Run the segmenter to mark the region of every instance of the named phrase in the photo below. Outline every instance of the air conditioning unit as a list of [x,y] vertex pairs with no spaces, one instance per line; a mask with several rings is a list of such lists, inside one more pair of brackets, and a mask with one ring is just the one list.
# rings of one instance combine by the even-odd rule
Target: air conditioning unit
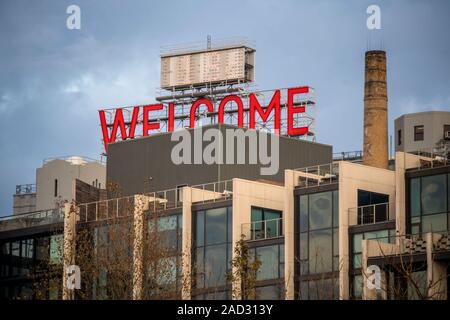
[[446,131],[444,134],[444,139],[449,140],[450,140],[450,131]]

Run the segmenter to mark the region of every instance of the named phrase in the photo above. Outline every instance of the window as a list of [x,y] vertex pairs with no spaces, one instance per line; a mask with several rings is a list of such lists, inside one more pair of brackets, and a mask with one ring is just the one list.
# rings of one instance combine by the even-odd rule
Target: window
[[58,234],[60,235],[52,235],[50,238],[50,263],[53,264],[62,264],[63,260],[63,238],[64,238],[62,234]]
[[331,191],[299,196],[299,227],[300,231],[298,248],[299,268],[300,277],[310,274],[339,271],[339,238],[338,234],[339,218],[339,191]]
[[328,228],[332,226],[332,192],[326,192],[322,193],[311,194],[309,197],[309,226],[310,230]]
[[402,132],[403,131],[399,130],[397,132],[397,137],[398,145],[400,146],[402,143]]
[[256,290],[256,295],[257,299],[262,300],[276,300],[283,299],[283,290],[279,287],[281,286],[273,285],[271,286],[257,287]]
[[[256,248],[256,254],[259,258],[261,262],[261,265],[258,271],[257,280],[263,280],[276,279],[280,278],[282,273],[280,269],[282,268],[284,269],[284,252],[279,252],[281,251],[278,245],[268,246],[260,247]],[[280,253],[282,253],[283,253],[283,257],[280,257]]]
[[195,250],[195,254],[196,288],[210,288],[222,286],[226,285],[226,275],[230,267],[231,257],[231,229],[232,209],[229,207],[223,207],[196,212],[195,218],[195,237],[194,242]]
[[[171,214],[173,215],[161,216],[148,220],[148,229],[149,233],[157,231],[157,238],[160,242],[161,247],[170,250],[181,250],[182,234],[182,214]],[[155,227],[155,222],[156,224],[156,230]]]
[[446,175],[442,174],[443,175],[436,175],[432,176],[422,177],[421,199],[422,209],[422,214],[429,214],[445,212],[446,210],[447,195],[446,194]]
[[420,210],[421,212],[420,205],[420,178],[415,178],[410,180],[410,207],[411,215],[412,217],[416,217],[420,215]]
[[252,235],[251,239],[262,239],[276,237],[280,236],[282,233],[281,226],[282,228],[282,223],[281,219],[282,213],[281,211],[262,208],[252,207],[251,209]]
[[54,197],[57,197],[58,195],[58,179],[55,179],[54,182]]
[[420,126],[414,126],[414,141],[423,141],[424,139],[424,126],[422,125],[418,125]]
[[389,201],[389,195],[373,192],[362,190],[358,190],[358,224],[373,223],[375,222],[386,221],[389,217],[388,211],[389,207],[388,205]]
[[332,237],[331,228],[326,230],[321,230],[310,232],[309,239],[309,269],[310,273],[316,273],[331,272],[333,268],[332,267]]
[[450,140],[450,125],[446,124],[445,126],[444,124],[444,134],[443,139],[446,140]]

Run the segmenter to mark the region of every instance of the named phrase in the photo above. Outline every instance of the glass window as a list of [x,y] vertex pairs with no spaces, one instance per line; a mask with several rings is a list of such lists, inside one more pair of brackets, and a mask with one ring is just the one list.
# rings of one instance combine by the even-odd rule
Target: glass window
[[44,261],[48,259],[49,255],[49,238],[47,237],[42,237],[44,238],[40,238],[36,239],[36,259],[42,261]]
[[446,212],[447,193],[446,190],[446,175],[435,175],[433,176],[422,177],[421,204],[422,202],[422,214],[430,214],[437,213]]
[[332,271],[332,238],[331,229],[326,230],[322,230],[318,231],[310,232],[309,237],[309,269],[310,273],[319,273]]
[[1,244],[0,253],[4,255],[9,255],[10,253],[10,243],[8,242]]
[[353,296],[356,298],[358,298],[362,296],[363,286],[363,280],[362,275],[356,275],[358,276],[354,276],[353,283]]
[[196,218],[196,246],[203,246],[204,244],[204,213],[205,212],[201,211],[197,213]]
[[23,258],[27,258],[31,259],[33,258],[34,240],[35,239],[25,239],[27,240],[22,240],[22,250],[21,255]]
[[227,242],[231,243],[232,241],[232,227],[233,229],[232,222],[232,207],[228,207],[227,212]]
[[54,264],[58,264],[62,263],[63,259],[63,235],[52,235],[50,238],[50,263]]
[[311,194],[309,197],[309,224],[310,230],[320,229],[324,228],[328,228],[332,226],[332,192],[325,192],[321,193]]
[[227,268],[227,245],[214,245],[212,246],[207,246],[205,249],[205,266],[204,270],[205,278],[205,283],[207,287],[213,287],[218,286],[225,285],[226,276]]
[[280,278],[284,278],[285,272],[284,274],[285,268],[285,259],[284,244],[280,244],[282,245],[279,245],[279,276]]
[[414,126],[414,141],[423,141],[424,139],[424,126],[422,125],[418,125],[420,126]]
[[20,255],[20,241],[16,241],[11,243],[11,254],[12,256],[16,256],[19,257]]
[[329,300],[333,299],[333,294],[334,290],[333,285],[333,281],[337,281],[334,279],[321,279],[317,280],[309,281],[309,299],[312,300]]
[[411,215],[412,217],[419,216],[420,214],[420,178],[415,178],[410,180],[410,209]]
[[422,220],[422,232],[426,233],[429,232],[435,232],[446,231],[447,229],[447,214],[445,213],[443,214],[439,214],[424,216]]
[[263,220],[263,212],[261,208],[257,208],[253,207],[251,209],[251,220],[252,222],[261,221]]
[[300,202],[299,206],[300,212],[300,232],[303,232],[308,230],[308,195],[303,195],[301,196],[300,197]]
[[339,233],[338,229],[334,229],[333,232],[333,255],[335,256],[339,255]]
[[274,286],[270,286],[258,287],[256,289],[256,295],[257,299],[262,300],[277,300],[281,299],[280,287],[276,285],[272,285]]
[[206,233],[206,245],[210,245],[214,244],[223,243],[227,241],[226,236],[227,238],[227,208],[226,207],[222,208],[212,209],[205,211]]
[[307,281],[300,281],[299,286],[298,298],[301,300],[308,300],[309,296],[308,283]]
[[361,260],[362,254],[360,253],[356,254],[354,254],[353,259],[353,267],[354,269],[358,269],[361,268]]
[[333,225],[334,227],[338,227],[339,225],[339,193],[336,189],[334,192],[333,190]]
[[364,206],[369,205],[371,204],[370,197],[370,192],[363,190],[358,190],[358,206]]
[[358,253],[362,252],[362,245],[363,235],[361,234],[354,234],[353,237],[353,253]]
[[199,288],[204,288],[204,248],[197,248],[195,252],[195,261],[194,270],[196,270],[196,287]]
[[308,259],[308,233],[301,233],[300,236],[300,258],[301,260],[305,260]]
[[278,249],[278,245],[260,247],[256,249],[256,253],[261,261],[261,265],[258,271],[257,280],[277,279],[279,276],[278,270],[279,266],[278,253],[279,255]]
[[169,216],[159,217],[157,223],[158,227],[158,231],[163,232],[161,231],[176,230],[177,228],[177,216],[175,215],[171,215],[173,216]]
[[376,239],[384,242],[388,242],[388,230],[378,230],[380,231],[367,232],[364,234],[364,238],[367,239]]
[[400,130],[398,130],[398,134],[397,135],[398,139],[397,139],[399,147],[402,143],[402,131]]

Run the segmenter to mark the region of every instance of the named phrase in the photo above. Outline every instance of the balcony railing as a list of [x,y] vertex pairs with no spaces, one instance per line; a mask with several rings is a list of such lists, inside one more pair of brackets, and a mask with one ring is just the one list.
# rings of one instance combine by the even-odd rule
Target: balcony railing
[[361,206],[355,208],[351,208],[348,210],[349,216],[349,225],[360,225],[371,224],[388,221],[394,219],[394,215],[395,213],[393,204],[385,203],[380,203],[382,204],[377,204]]
[[36,193],[36,185],[34,184],[24,184],[20,185],[16,185],[16,195],[25,194],[29,194]]
[[341,152],[333,153],[333,161],[353,161],[362,160],[363,155],[363,151],[344,151],[346,152]]
[[329,184],[338,183],[339,173],[339,161],[331,163],[295,169],[299,176],[298,187],[300,188],[304,188],[316,186]]
[[246,240],[261,240],[275,238],[283,236],[282,219],[282,218],[275,219],[256,221],[249,223],[242,224],[242,233],[245,237]]
[[26,228],[31,227],[46,225],[63,222],[64,218],[64,214],[63,209],[50,209],[46,210],[14,215],[2,217],[0,217],[0,232],[13,230]]

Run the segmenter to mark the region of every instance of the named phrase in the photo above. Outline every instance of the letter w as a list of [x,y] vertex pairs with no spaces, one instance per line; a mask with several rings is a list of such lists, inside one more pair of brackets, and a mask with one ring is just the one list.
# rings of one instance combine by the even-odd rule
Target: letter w
[[116,141],[117,132],[120,126],[121,137],[122,141],[128,138],[134,138],[135,130],[137,122],[140,107],[134,107],[131,121],[128,134],[127,135],[126,129],[126,125],[124,120],[122,108],[116,109],[115,114],[114,120],[110,136],[108,136],[108,125],[106,121],[105,112],[104,110],[99,110],[99,113],[102,130],[105,150],[107,153],[108,149],[108,144]]

